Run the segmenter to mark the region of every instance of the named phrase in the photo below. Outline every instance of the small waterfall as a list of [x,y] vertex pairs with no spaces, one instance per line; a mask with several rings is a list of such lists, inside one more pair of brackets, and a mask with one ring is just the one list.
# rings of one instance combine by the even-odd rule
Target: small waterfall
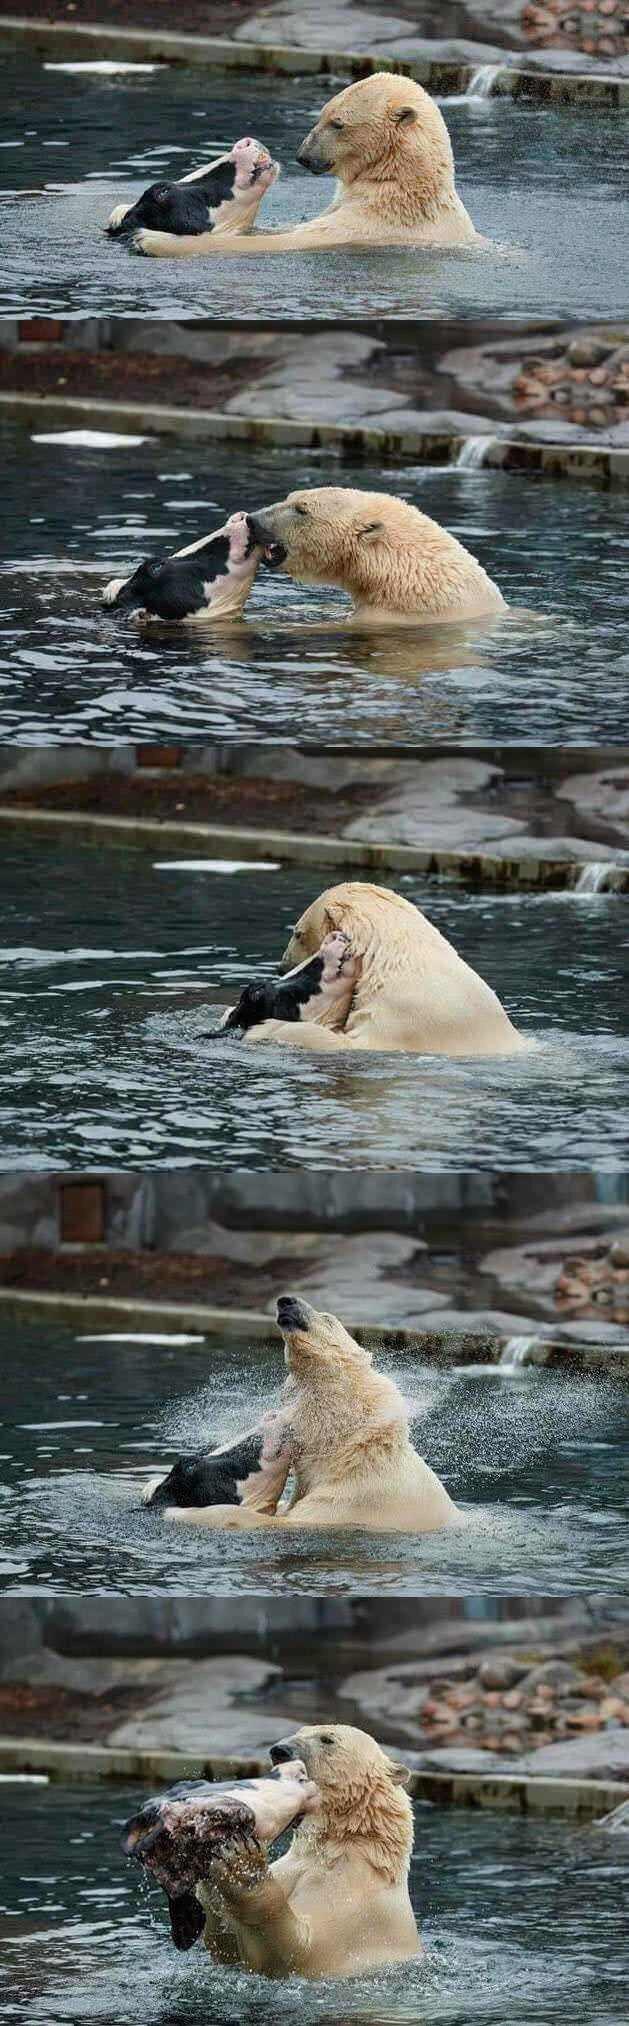
[[499,1364],[503,1369],[514,1371],[526,1364],[530,1354],[540,1340],[536,1336],[515,1336],[507,1340],[500,1354]]
[[502,67],[498,64],[485,63],[474,70],[466,87],[464,96],[485,99],[492,97],[495,81]]
[[615,877],[620,869],[615,867],[612,861],[592,862],[585,864],[579,873],[573,890],[578,893],[596,893],[607,890],[612,890],[615,883]]
[[460,445],[454,461],[457,468],[478,469],[483,466],[489,446],[494,440],[488,435],[466,437]]

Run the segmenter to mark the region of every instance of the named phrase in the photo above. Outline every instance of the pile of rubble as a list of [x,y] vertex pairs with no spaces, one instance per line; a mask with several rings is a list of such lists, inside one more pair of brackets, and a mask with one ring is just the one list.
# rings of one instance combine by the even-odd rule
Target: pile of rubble
[[579,1255],[569,1260],[561,1270],[555,1288],[555,1301],[558,1308],[577,1310],[581,1318],[600,1318],[601,1310],[605,1310],[605,1320],[617,1323],[629,1323],[629,1236],[616,1239],[604,1249],[596,1247],[588,1256]]
[[548,418],[599,429],[629,419],[629,344],[615,341],[611,333],[606,337],[584,334],[574,336],[556,356],[547,350],[524,360],[513,384],[513,393],[517,408],[538,419]]
[[522,1656],[496,1654],[485,1657],[472,1677],[454,1683],[447,1675],[432,1682],[418,1712],[423,1741],[433,1745],[464,1745],[507,1754],[517,1754],[618,1724],[629,1727],[629,1669],[610,1681],[580,1665],[562,1660],[549,1660],[531,1667]]
[[522,12],[522,28],[532,45],[537,47],[568,48],[599,59],[627,55],[626,8],[622,0],[573,0],[542,0],[540,5],[528,0]]

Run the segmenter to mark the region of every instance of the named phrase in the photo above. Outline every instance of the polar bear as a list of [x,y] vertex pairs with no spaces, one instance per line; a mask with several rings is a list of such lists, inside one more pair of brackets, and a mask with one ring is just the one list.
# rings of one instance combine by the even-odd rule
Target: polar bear
[[[278,1299],[277,1319],[284,1338],[288,1381],[282,1406],[262,1424],[263,1444],[260,1462],[242,1488],[242,1503],[166,1509],[166,1517],[204,1526],[247,1529],[253,1526],[345,1527],[426,1533],[460,1521],[461,1516],[441,1482],[411,1445],[406,1405],[394,1381],[374,1370],[371,1354],[357,1344],[334,1315],[317,1311],[301,1298],[289,1294]],[[291,1474],[294,1482],[288,1506],[278,1513],[278,1505]]]
[[465,1056],[512,1054],[530,1047],[526,1038],[519,1034],[492,988],[461,958],[447,940],[417,907],[393,890],[361,882],[345,882],[324,891],[297,922],[282,961],[287,970],[315,952],[328,932],[342,928],[360,965],[349,1012],[341,1025],[336,1002],[316,1016],[296,1023],[268,1019],[243,1036],[244,1046],[270,1043],[315,1050],[372,1050]]
[[358,1976],[397,1963],[419,1959],[424,1954],[410,1898],[408,1880],[413,1841],[413,1813],[404,1788],[410,1776],[404,1767],[392,1761],[371,1736],[353,1726],[335,1723],[304,1727],[270,1749],[275,1766],[303,1763],[318,1792],[318,1806],[299,1823],[288,1851],[268,1868],[227,1862],[213,1869],[213,1886],[198,1885],[195,1892],[208,1912],[203,1940],[213,1959],[277,1978],[295,1973],[307,1978]]
[[315,218],[291,228],[248,234],[174,234],[141,229],[132,240],[134,251],[154,256],[187,256],[199,254],[255,254],[352,246],[454,247],[482,243],[457,192],[450,136],[439,108],[417,82],[388,72],[378,72],[345,88],[329,101],[297,153],[300,164],[316,175],[331,174],[338,182],[331,205]]
[[507,610],[502,593],[475,558],[453,535],[416,507],[389,494],[339,486],[323,486],[292,492],[283,500],[248,516],[252,540],[261,551],[265,565],[308,584],[326,583],[345,590],[352,599],[352,621],[380,624],[477,620]]

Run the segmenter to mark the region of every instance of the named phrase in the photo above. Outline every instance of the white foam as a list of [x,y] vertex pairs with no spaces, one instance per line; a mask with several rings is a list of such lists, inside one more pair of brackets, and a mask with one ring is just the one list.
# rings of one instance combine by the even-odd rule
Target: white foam
[[7,1773],[0,1773],[0,1784],[49,1784],[49,1775],[43,1773],[39,1774],[31,1773],[9,1772]]
[[76,447],[91,447],[101,449],[117,447],[132,447],[141,445],[148,440],[145,436],[127,434],[123,435],[112,432],[86,429],[71,430],[34,434],[31,440],[36,443],[65,444]]
[[499,1362],[499,1367],[504,1370],[514,1371],[526,1364],[539,1341],[539,1337],[531,1336],[512,1336],[504,1345]]
[[[182,1333],[170,1334],[151,1332],[128,1332],[93,1334],[77,1336],[76,1343],[138,1343],[168,1346],[180,1346],[205,1343],[206,1339],[203,1335],[194,1335]],[[53,1424],[61,1426],[66,1424]]]
[[43,66],[46,71],[80,74],[114,75],[119,74],[152,73],[160,67],[156,64],[126,62],[122,60],[105,59],[55,63],[49,62]]
[[488,435],[477,435],[465,438],[458,449],[455,462],[457,468],[478,469],[483,467],[489,446],[495,440]]
[[492,96],[496,79],[504,65],[493,63],[484,63],[473,72],[466,88],[465,97],[473,97],[486,99]]
[[172,871],[177,870],[198,871],[230,874],[246,870],[259,871],[272,871],[280,869],[279,862],[258,860],[248,861],[233,861],[225,859],[216,859],[205,858],[175,861],[156,861],[153,869]]
[[586,863],[579,874],[572,891],[579,894],[588,893],[598,893],[612,888],[614,875],[617,869],[611,861]]

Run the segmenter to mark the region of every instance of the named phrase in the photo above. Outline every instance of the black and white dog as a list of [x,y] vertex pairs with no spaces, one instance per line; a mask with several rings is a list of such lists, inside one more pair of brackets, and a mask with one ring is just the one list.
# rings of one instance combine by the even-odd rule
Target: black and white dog
[[264,1440],[264,1430],[261,1426],[234,1442],[218,1449],[198,1452],[186,1457],[178,1458],[164,1478],[151,1480],[143,1494],[143,1503],[149,1507],[175,1506],[184,1507],[209,1506],[217,1504],[241,1504],[240,1488],[250,1474],[258,1470],[261,1462]]
[[324,940],[319,951],[312,957],[278,980],[255,980],[245,985],[236,1005],[225,1014],[217,1027],[209,1031],[207,1038],[216,1039],[229,1030],[244,1033],[253,1027],[272,1019],[291,1022],[311,1018],[333,1002],[348,997],[358,967],[347,936],[341,931],[332,931]]
[[106,234],[129,243],[137,231],[144,228],[185,235],[225,229],[240,233],[250,229],[263,196],[279,176],[279,166],[260,143],[248,136],[237,142],[229,153],[178,180],[157,182],[147,188],[134,205],[116,205],[105,227]]
[[240,613],[251,588],[261,557],[261,550],[255,541],[248,516],[237,512],[217,531],[171,556],[152,561],[144,561],[128,579],[111,579],[103,594],[103,605],[118,612],[164,622],[188,622],[232,618]]

